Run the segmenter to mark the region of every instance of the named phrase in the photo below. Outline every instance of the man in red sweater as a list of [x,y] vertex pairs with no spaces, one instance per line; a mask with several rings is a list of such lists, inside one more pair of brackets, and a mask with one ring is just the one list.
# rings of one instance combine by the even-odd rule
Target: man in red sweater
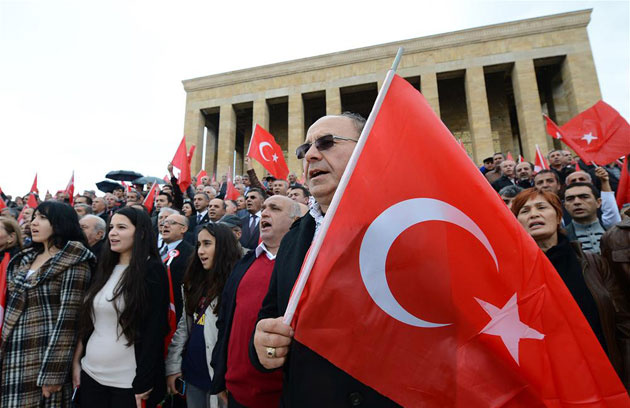
[[262,241],[255,250],[251,251],[237,264],[227,280],[223,293],[217,325],[219,330],[217,343],[214,349],[211,364],[214,370],[212,381],[212,393],[217,394],[227,390],[228,404],[230,408],[246,406],[251,408],[264,407],[278,407],[282,388],[282,372],[262,373],[253,367],[249,358],[249,342],[255,327],[259,310],[268,287],[275,261],[275,257],[281,241],[293,223],[300,215],[300,209],[297,203],[285,196],[274,195],[265,200],[262,209],[260,224],[260,236]]

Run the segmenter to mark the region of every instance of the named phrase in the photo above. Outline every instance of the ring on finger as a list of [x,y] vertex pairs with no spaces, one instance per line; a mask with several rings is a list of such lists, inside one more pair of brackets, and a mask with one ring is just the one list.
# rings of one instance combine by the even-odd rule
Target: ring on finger
[[266,349],[266,353],[268,358],[275,358],[276,356],[276,348],[274,347],[267,347]]

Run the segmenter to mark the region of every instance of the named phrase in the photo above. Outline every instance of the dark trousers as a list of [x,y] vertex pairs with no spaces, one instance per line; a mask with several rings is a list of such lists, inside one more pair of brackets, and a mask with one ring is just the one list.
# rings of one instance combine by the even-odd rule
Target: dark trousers
[[79,403],[82,408],[136,408],[135,395],[132,388],[127,389],[111,387],[102,385],[82,371],[81,374],[81,380],[79,392]]
[[237,401],[234,398],[232,394],[228,392],[228,408],[248,408]]

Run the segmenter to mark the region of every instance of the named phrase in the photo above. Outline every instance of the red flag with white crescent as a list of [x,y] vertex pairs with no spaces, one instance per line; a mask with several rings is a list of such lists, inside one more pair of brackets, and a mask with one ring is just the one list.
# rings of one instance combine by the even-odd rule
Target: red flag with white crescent
[[546,159],[542,153],[538,145],[536,145],[536,156],[534,166],[534,173],[537,173],[545,169],[549,169],[549,165]]
[[276,178],[283,179],[287,178],[289,171],[283,155],[282,148],[277,144],[273,135],[265,130],[260,125],[256,124],[250,143],[247,156],[252,158],[259,162],[267,171]]
[[[545,256],[462,150],[421,94],[402,78],[394,76],[383,102],[370,130],[357,145],[355,170],[341,179],[346,189],[333,200],[320,231],[322,243],[302,297],[296,314],[295,339],[360,381],[405,407],[477,407],[588,406],[627,407],[630,402],[626,391],[566,285]],[[387,193],[371,201],[375,185],[387,185]],[[400,174],[421,174],[422,182],[409,184]]]
[[200,182],[201,178],[207,176],[207,172],[203,169],[202,169],[196,174],[197,183],[200,184]]

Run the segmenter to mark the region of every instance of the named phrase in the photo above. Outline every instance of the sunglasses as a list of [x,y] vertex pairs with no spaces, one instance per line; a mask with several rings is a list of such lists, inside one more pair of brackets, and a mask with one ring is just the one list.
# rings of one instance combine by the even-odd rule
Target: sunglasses
[[305,143],[299,146],[296,150],[296,154],[298,159],[303,159],[310,147],[314,144],[317,150],[321,152],[330,149],[335,144],[335,140],[341,140],[357,142],[356,139],[347,138],[338,136],[330,135],[326,135],[317,139],[312,143]]

